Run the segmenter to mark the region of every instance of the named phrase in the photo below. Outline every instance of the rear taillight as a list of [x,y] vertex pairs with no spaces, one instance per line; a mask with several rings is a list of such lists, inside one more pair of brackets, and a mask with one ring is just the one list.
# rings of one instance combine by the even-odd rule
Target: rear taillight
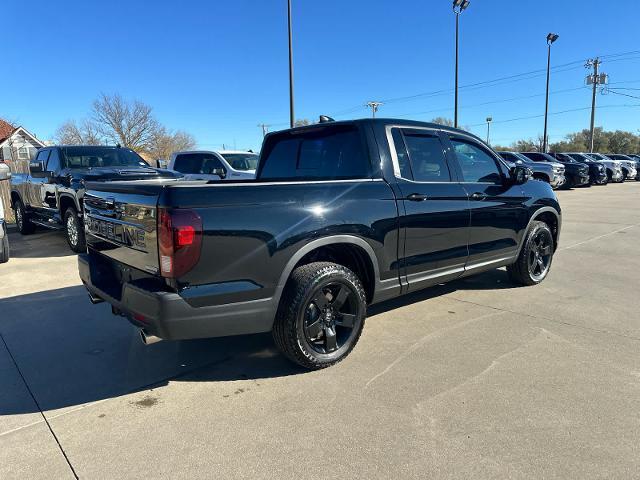
[[169,209],[159,208],[158,213],[158,240],[160,269],[162,277],[175,278],[179,277],[190,271],[198,261],[200,257],[202,234],[202,221],[195,211],[184,209]]

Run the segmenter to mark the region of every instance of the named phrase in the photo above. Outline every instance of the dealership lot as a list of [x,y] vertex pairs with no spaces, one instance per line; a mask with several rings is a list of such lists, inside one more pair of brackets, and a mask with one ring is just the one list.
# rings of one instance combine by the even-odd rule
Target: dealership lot
[[12,260],[0,269],[0,478],[74,478],[152,478],[177,476],[236,478],[338,478],[407,477],[494,478],[632,478],[640,469],[640,319],[637,300],[640,281],[640,182],[558,192],[563,211],[561,243],[548,280],[533,288],[514,288],[501,269],[373,307],[362,338],[352,355],[342,363],[325,371],[307,372],[294,367],[277,353],[268,335],[157,344],[144,348],[130,323],[112,316],[108,305],[91,306],[77,276],[76,262],[62,234],[43,232],[24,238],[11,233]]

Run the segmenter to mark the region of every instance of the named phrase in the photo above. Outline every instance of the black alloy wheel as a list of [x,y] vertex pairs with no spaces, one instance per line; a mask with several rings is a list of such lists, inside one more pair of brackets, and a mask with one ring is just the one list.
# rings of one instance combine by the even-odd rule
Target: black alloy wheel
[[366,316],[366,297],[364,289],[357,275],[345,266],[328,262],[315,262],[296,268],[292,273],[283,293],[273,328],[273,338],[280,351],[290,360],[308,369],[326,368],[344,359],[354,348],[362,332]]
[[539,281],[543,279],[548,272],[551,263],[552,251],[552,246],[553,240],[548,231],[543,229],[538,231],[532,239],[532,243],[528,253],[528,268],[532,279]]
[[345,283],[337,281],[328,283],[320,287],[309,301],[304,311],[304,330],[305,338],[313,350],[321,354],[327,354],[332,353],[343,347],[353,334],[358,312],[357,292]]
[[534,221],[527,233],[523,244],[521,250],[515,263],[507,267],[507,271],[510,278],[513,282],[521,285],[530,286],[539,284],[546,278],[550,270],[555,250],[555,246],[554,238],[549,225],[544,222],[538,221]]

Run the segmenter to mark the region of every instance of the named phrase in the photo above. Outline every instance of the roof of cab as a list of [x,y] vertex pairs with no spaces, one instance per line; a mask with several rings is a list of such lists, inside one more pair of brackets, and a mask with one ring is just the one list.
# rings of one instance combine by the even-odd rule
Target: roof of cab
[[333,126],[363,124],[368,124],[372,126],[381,126],[394,125],[406,127],[417,127],[437,129],[453,133],[460,133],[472,137],[480,142],[485,143],[482,139],[470,132],[461,129],[439,124],[414,120],[387,118],[361,118],[358,119],[334,121],[318,123],[270,132],[266,135],[269,136],[279,134],[286,132],[302,132],[306,130],[312,130],[325,127],[329,128]]

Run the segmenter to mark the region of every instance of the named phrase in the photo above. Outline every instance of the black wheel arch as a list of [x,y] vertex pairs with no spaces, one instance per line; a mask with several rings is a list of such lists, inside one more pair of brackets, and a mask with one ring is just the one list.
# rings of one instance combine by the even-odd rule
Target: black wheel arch
[[59,200],[59,204],[60,216],[64,217],[65,212],[69,207],[73,207],[76,211],[76,212],[81,213],[81,208],[78,203],[77,199],[73,196],[69,194],[64,193],[60,195]]
[[279,279],[274,296],[274,304],[278,305],[287,282],[295,268],[305,264],[321,261],[329,261],[340,264],[352,270],[360,279],[364,287],[368,304],[372,301],[380,281],[379,266],[376,254],[371,246],[362,238],[350,235],[337,235],[314,240],[305,245],[295,253],[287,263]]
[[562,217],[560,212],[554,208],[549,206],[538,208],[533,212],[526,227],[523,231],[521,237],[516,258],[520,253],[525,244],[527,233],[531,227],[532,224],[537,221],[541,221],[547,224],[552,232],[554,243],[554,252],[557,248],[562,222]]

